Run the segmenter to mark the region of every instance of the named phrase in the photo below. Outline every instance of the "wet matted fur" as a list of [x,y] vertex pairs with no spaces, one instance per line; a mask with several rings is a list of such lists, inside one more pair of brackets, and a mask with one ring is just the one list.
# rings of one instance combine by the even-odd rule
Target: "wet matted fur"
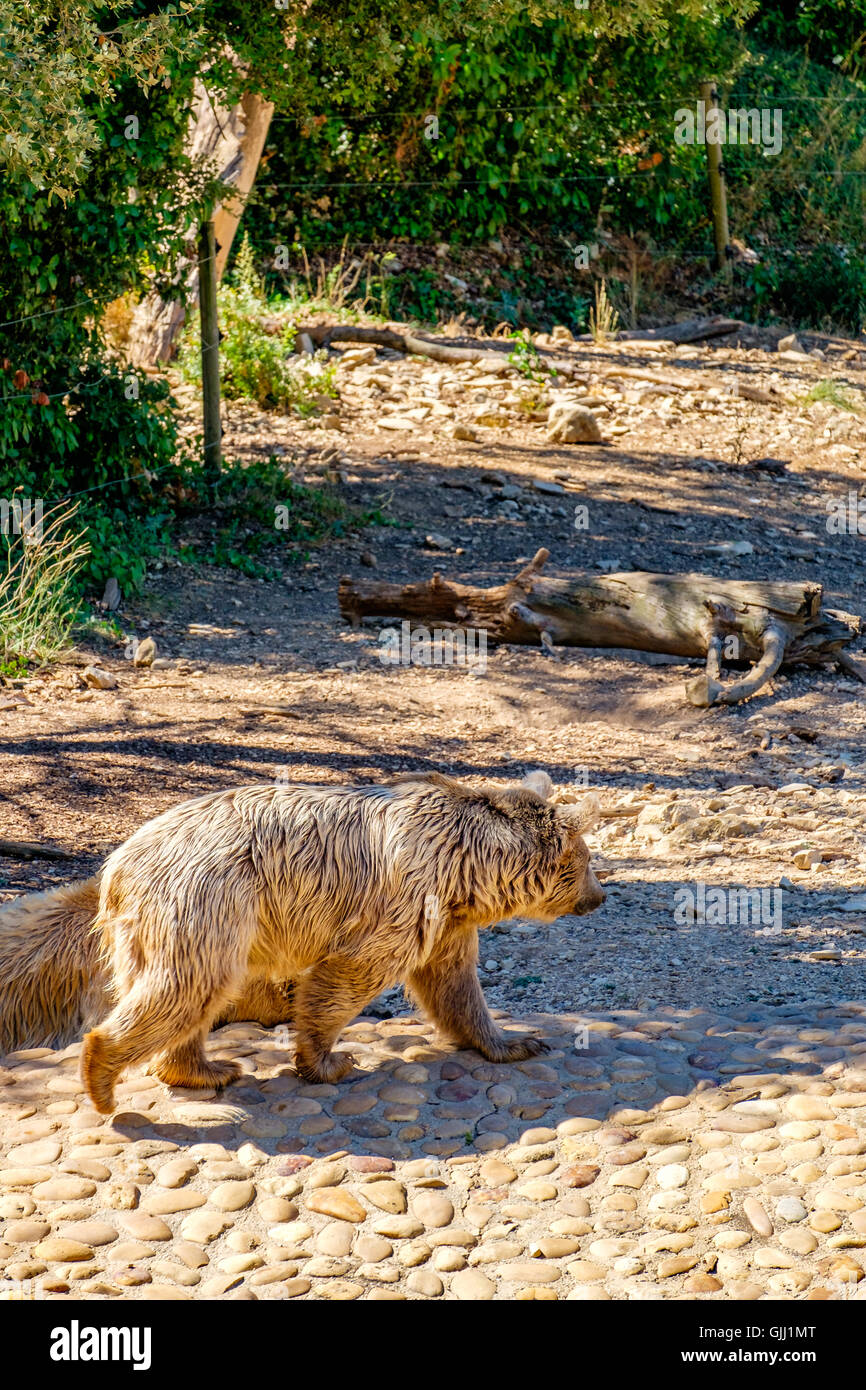
[[502,1034],[490,1018],[477,976],[478,929],[515,914],[550,921],[563,914],[590,912],[604,900],[581,835],[586,809],[547,803],[551,785],[545,774],[533,774],[518,789],[477,791],[436,773],[379,786],[338,788],[264,785],[210,795],[174,808],[145,825],[109,858],[100,874],[98,906],[88,936],[96,942],[111,1012],[85,1036],[81,1072],[91,1100],[104,1114],[112,1111],[114,1082],[125,1067],[155,1057],[157,1074],[170,1085],[221,1086],[240,1074],[236,1064],[206,1058],[203,1043],[210,1028],[249,995],[293,980],[298,1071],[309,1080],[334,1082],[351,1070],[352,1057],[331,1050],[342,1029],[381,990],[400,981],[449,1038],[496,1061],[521,1060],[543,1050],[539,1039]]
[[[48,891],[27,895],[0,907],[0,1054],[24,1047],[65,1046],[80,1038],[82,1033],[105,1017],[111,1007],[109,981],[102,955],[100,938],[93,929],[99,905],[100,875]],[[214,1026],[238,1020],[254,1020],[269,1028],[292,1020],[292,982],[258,979],[250,981],[241,996],[223,1009]]]

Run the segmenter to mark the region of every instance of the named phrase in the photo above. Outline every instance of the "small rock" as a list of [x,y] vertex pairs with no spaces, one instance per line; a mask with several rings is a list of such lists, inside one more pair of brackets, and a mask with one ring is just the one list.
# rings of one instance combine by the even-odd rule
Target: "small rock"
[[798,869],[805,870],[809,870],[821,864],[823,859],[821,851],[816,849],[807,849],[795,853],[793,857],[793,862]]
[[[232,1224],[230,1218],[210,1212],[202,1211],[196,1211],[184,1219],[181,1228],[182,1235],[194,1243],[207,1244],[216,1239]],[[145,1239],[154,1237],[149,1237],[142,1231],[132,1233],[138,1234]],[[165,1227],[169,1237],[171,1233],[170,1228]],[[129,1219],[125,1218],[125,1224],[129,1225]]]
[[156,1181],[160,1186],[171,1189],[175,1189],[183,1185],[191,1178],[196,1175],[198,1168],[196,1162],[185,1157],[171,1160],[161,1166],[156,1177]]
[[377,1219],[373,1224],[372,1230],[376,1233],[394,1239],[410,1239],[421,1234],[424,1229],[422,1222],[413,1216],[407,1215],[394,1215]]
[[636,1189],[642,1187],[648,1176],[649,1170],[645,1167],[638,1165],[631,1165],[622,1168],[620,1172],[613,1175],[608,1179],[608,1185],[612,1187],[627,1187]]
[[93,1251],[90,1246],[74,1239],[68,1239],[62,1236],[47,1237],[34,1246],[33,1253],[35,1257],[53,1262],[76,1262],[93,1259]]
[[602,443],[601,431],[596,417],[588,407],[561,402],[551,406],[548,416],[547,438],[550,442],[574,444],[587,443]]
[[712,1275],[705,1273],[695,1273],[685,1282],[684,1289],[690,1293],[710,1293],[718,1291],[723,1287],[722,1283]]
[[369,1213],[352,1194],[344,1189],[331,1187],[317,1189],[305,1200],[308,1210],[349,1222],[356,1223],[364,1221]]
[[361,1173],[376,1173],[393,1171],[395,1166],[394,1161],[386,1157],[372,1156],[350,1156],[347,1161],[350,1168]]
[[96,689],[111,690],[117,687],[117,679],[113,674],[95,665],[90,665],[83,670],[83,677],[88,686]]
[[440,1297],[444,1291],[444,1286],[441,1279],[431,1271],[417,1270],[408,1276],[406,1283],[409,1290],[429,1297]]
[[763,1207],[755,1198],[747,1197],[743,1203],[743,1211],[753,1229],[760,1235],[767,1237],[773,1235],[773,1225]]
[[48,1165],[54,1163],[61,1154],[61,1144],[52,1138],[19,1145],[10,1149],[5,1160],[13,1165]]
[[591,1164],[578,1164],[566,1167],[563,1171],[561,1177],[562,1185],[567,1188],[581,1188],[589,1186],[596,1181],[601,1169]]
[[657,1172],[657,1180],[660,1187],[665,1190],[679,1189],[685,1186],[689,1176],[688,1169],[682,1164],[673,1163],[661,1166]]
[[495,1283],[485,1275],[476,1270],[467,1269],[456,1273],[451,1281],[451,1290],[458,1299],[465,1301],[491,1301],[495,1293]]
[[802,1094],[798,1094],[789,1098],[786,1103],[786,1110],[797,1120],[830,1120],[834,1118],[834,1111],[823,1097]]
[[427,1227],[440,1228],[449,1225],[454,1217],[454,1209],[450,1199],[436,1191],[421,1192],[414,1197],[412,1205],[413,1214]]
[[152,637],[147,637],[137,644],[134,655],[133,662],[136,667],[144,667],[152,665],[154,659],[158,653],[156,642]]
[[162,1216],[190,1210],[205,1205],[207,1198],[205,1194],[191,1190],[182,1189],[173,1191],[149,1191],[142,1200],[141,1205],[143,1210],[154,1215]]
[[364,1188],[364,1193],[368,1201],[380,1210],[394,1214],[403,1214],[407,1208],[406,1194],[404,1186],[400,1183],[386,1180],[367,1183]]
[[121,603],[121,591],[117,579],[112,575],[106,582],[101,602],[103,607],[110,612],[117,611]]
[[686,1272],[694,1267],[698,1262],[698,1255],[681,1254],[661,1261],[657,1271],[658,1277],[664,1279]]
[[211,1191],[209,1199],[210,1204],[223,1211],[232,1212],[240,1210],[251,1203],[255,1195],[255,1188],[253,1183],[248,1181],[230,1181],[220,1184]]
[[353,369],[359,366],[371,365],[376,360],[376,349],[373,345],[364,347],[350,348],[344,350],[341,354],[339,360],[339,366],[349,369]]
[[540,479],[534,479],[533,484],[534,490],[544,494],[555,495],[559,495],[564,494],[566,490],[559,484],[551,481]]
[[804,1220],[807,1216],[807,1209],[800,1199],[792,1196],[787,1196],[779,1199],[776,1205],[775,1211],[780,1220],[790,1223],[796,1223]]
[[117,1238],[117,1231],[108,1223],[94,1220],[71,1223],[63,1227],[60,1233],[64,1238],[76,1240],[87,1246],[101,1246],[114,1242]]
[[49,1234],[51,1228],[49,1223],[36,1220],[22,1220],[9,1224],[3,1234],[3,1241],[13,1244],[30,1244],[41,1239]]

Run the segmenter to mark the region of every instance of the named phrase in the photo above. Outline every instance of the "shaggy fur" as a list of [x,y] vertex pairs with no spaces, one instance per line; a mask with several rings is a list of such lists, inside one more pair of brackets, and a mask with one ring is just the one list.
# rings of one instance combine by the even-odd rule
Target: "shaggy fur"
[[[501,1034],[488,1013],[477,976],[478,929],[517,914],[550,921],[563,914],[590,912],[604,900],[581,836],[586,811],[548,805],[549,778],[534,773],[520,789],[478,792],[436,774],[387,785],[355,788],[257,786],[212,795],[178,806],[144,826],[108,859],[100,877],[98,908],[89,933],[99,946],[112,1012],[84,1038],[81,1073],[91,1100],[102,1113],[111,1113],[115,1080],[126,1067],[153,1058],[164,1082],[186,1086],[221,1086],[240,1074],[234,1063],[206,1058],[203,1045],[209,1029],[252,992],[293,980],[298,1073],[312,1081],[335,1082],[351,1070],[353,1058],[331,1050],[343,1027],[382,989],[401,981],[452,1040],[495,1061],[517,1061],[544,1050],[540,1039]],[[73,953],[79,979],[85,973],[80,944]]]
[[82,1029],[104,1017],[110,1007],[105,991],[105,977],[99,962],[99,939],[91,932],[99,905],[99,876],[57,889],[24,897],[0,908],[0,1052],[31,1046],[64,1046],[80,1036]]
[[[0,1053],[24,1047],[67,1046],[106,1016],[111,1006],[108,975],[102,958],[100,938],[93,929],[99,907],[100,875],[43,893],[27,895],[0,908]],[[215,1026],[234,1021],[253,1020],[269,1028],[292,1019],[292,982],[258,979],[250,981],[240,998],[221,1013]]]

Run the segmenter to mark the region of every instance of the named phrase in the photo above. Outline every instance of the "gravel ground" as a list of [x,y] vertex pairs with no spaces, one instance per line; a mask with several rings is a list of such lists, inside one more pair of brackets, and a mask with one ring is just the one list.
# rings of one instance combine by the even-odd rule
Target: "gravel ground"
[[[837,673],[788,672],[745,707],[697,710],[683,696],[693,664],[631,652],[491,649],[485,673],[381,665],[376,627],[346,628],[335,609],[338,576],[366,569],[402,583],[440,570],[470,583],[499,583],[544,544],[552,574],[630,568],[701,569],[732,577],[821,579],[831,605],[866,614],[861,535],[826,531],[827,502],[861,488],[865,457],[861,416],[803,396],[822,377],[862,393],[863,360],[852,345],[820,341],[826,359],[784,360],[759,339],[661,355],[637,344],[572,349],[606,436],[604,445],[552,445],[513,376],[486,382],[382,354],[372,369],[341,370],[340,420],[331,429],[232,407],[227,450],[250,457],[283,447],[298,479],[331,478],[351,504],[385,506],[399,523],[332,541],[274,583],[166,563],[119,612],[123,641],[86,644],[52,671],[0,690],[0,836],[65,847],[69,862],[0,860],[0,901],[89,872],[142,822],[186,797],[282,775],[304,783],[374,781],[408,770],[442,770],[478,783],[511,781],[540,766],[566,798],[597,791],[604,817],[589,841],[609,898],[597,914],[544,927],[506,922],[482,936],[482,977],[489,1002],[518,1020],[544,1015],[554,1049],[538,1070],[485,1068],[476,1057],[440,1053],[394,992],[371,1005],[359,1109],[344,1124],[334,1095],[299,1093],[283,1038],[223,1029],[218,1045],[246,1056],[257,1078],[213,1101],[167,1094],[151,1077],[128,1082],[135,1118],[110,1125],[86,1110],[75,1079],[75,1054],[11,1058],[1,1069],[3,1270],[11,1279],[41,1278],[95,1297],[528,1297],[840,1297],[860,1287],[866,1086],[858,1070],[863,1031],[863,997],[866,771],[863,688]],[[416,1235],[383,1235],[365,1192],[385,1180],[403,1185]],[[694,389],[669,395],[604,375],[611,366],[694,373]],[[310,1187],[323,1170],[330,1186],[360,1202],[363,1218],[309,1207]],[[128,637],[148,635],[156,639],[160,668],[136,670],[122,655]],[[788,406],[744,402],[726,389],[733,377],[787,396]],[[211,1196],[214,1186],[238,1182],[256,1189],[236,1217]],[[418,1192],[443,1194],[456,1214],[441,1226],[417,1208]],[[87,689],[81,671],[94,659],[118,678],[116,690]],[[176,1191],[191,1204],[149,1215],[148,1195]],[[375,1089],[391,1079],[424,1095],[390,1102]],[[649,1176],[622,1187],[611,1152]],[[162,1161],[190,1165],[176,1188],[158,1178]],[[773,1232],[745,1212],[744,1191],[751,1186]],[[180,1230],[201,1208],[220,1233]],[[387,1178],[351,1165],[354,1159],[395,1163]],[[588,506],[589,530],[574,532],[575,495]],[[129,1223],[139,1212],[166,1223],[166,1235]],[[576,1164],[600,1170],[584,1188],[565,1171]],[[528,1182],[554,1187],[555,1196],[519,1195]],[[52,1240],[77,1240],[87,1253],[71,1256]],[[291,717],[261,711],[264,704],[288,705]],[[492,1262],[472,1252],[505,1243]],[[530,1124],[547,1135],[517,1142]],[[687,1170],[655,1182],[660,1167]],[[719,1130],[715,1105],[735,1126]],[[11,1150],[45,1144],[27,1159]]]

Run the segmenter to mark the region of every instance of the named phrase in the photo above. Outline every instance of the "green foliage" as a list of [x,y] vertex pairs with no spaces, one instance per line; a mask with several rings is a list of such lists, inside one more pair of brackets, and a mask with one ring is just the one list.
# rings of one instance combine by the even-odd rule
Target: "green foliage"
[[110,7],[101,0],[0,0],[0,169],[10,178],[55,198],[67,200],[86,174],[94,155],[104,143],[99,111],[114,100],[117,90],[130,82],[143,93],[171,81],[170,70],[178,57],[198,47],[196,3],[182,0],[147,15],[139,0],[114,0]]
[[26,677],[30,668],[29,662],[25,658],[15,656],[0,659],[0,675],[8,679],[12,679]]
[[420,267],[416,269],[404,271],[382,282],[379,310],[383,318],[397,317],[403,320],[415,320],[422,323],[434,324],[443,316],[459,308],[457,296],[442,285],[441,279],[431,267]]
[[747,104],[741,94],[749,94],[749,106],[781,110],[782,144],[780,154],[761,158],[753,147],[729,145],[724,152],[734,234],[753,240],[759,253],[762,243],[801,255],[836,244],[863,245],[866,215],[866,87],[816,63],[805,60],[801,52],[770,50],[746,52],[726,104],[733,108]]
[[[837,242],[862,247],[866,208],[866,87],[856,81],[862,62],[865,0],[846,8],[827,0],[805,0],[797,6],[767,1],[750,7],[686,6],[620,7],[620,30],[601,24],[592,32],[561,17],[508,12],[494,31],[456,17],[453,28],[409,36],[394,76],[372,108],[346,87],[324,50],[315,72],[319,99],[276,121],[257,203],[246,213],[262,264],[272,259],[275,246],[299,240],[314,252],[339,240],[484,246],[490,237],[538,241],[546,247],[548,265],[532,286],[533,264],[520,266],[512,289],[497,275],[498,301],[473,292],[470,302],[438,274],[436,263],[381,277],[380,313],[431,322],[468,309],[478,323],[586,325],[588,276],[573,274],[569,246],[639,236],[650,257],[686,258],[686,269],[712,250],[704,149],[673,141],[674,111],[697,100],[699,81],[711,72],[720,80],[723,105],[783,108],[784,140],[781,154],[770,158],[754,147],[726,148],[732,234],[750,243],[808,256],[810,248]],[[855,327],[860,288],[854,253],[834,323]],[[747,7],[754,13],[745,36],[735,26]],[[562,262],[550,264],[550,247],[560,238]],[[821,320],[833,311],[822,303]]]
[[561,16],[536,22],[525,13],[511,11],[496,28],[479,28],[469,16],[436,38],[412,32],[403,49],[394,82],[382,88],[375,109],[360,106],[326,51],[320,53],[318,114],[285,115],[272,129],[272,152],[252,218],[260,251],[294,236],[313,245],[344,237],[361,241],[397,236],[413,241],[471,241],[494,236],[504,227],[552,226],[589,233],[608,205],[640,212],[643,225],[666,226],[673,219],[682,173],[704,176],[699,152],[672,144],[673,92],[692,93],[707,70],[729,71],[738,46],[731,30],[719,31],[718,17],[730,14],[730,6],[670,4],[620,9],[619,35],[606,35],[595,4],[578,24]]
[[866,260],[834,245],[824,245],[803,253],[774,253],[748,272],[745,278],[747,301],[758,318],[778,317],[795,327],[831,330],[836,325],[857,336],[866,326]]
[[[43,407],[32,404],[29,391],[0,415],[0,497],[10,497],[19,488],[25,496],[44,498],[47,506],[69,497],[83,501],[81,516],[90,548],[88,572],[91,581],[102,584],[113,573],[126,588],[137,587],[144,574],[147,559],[157,554],[164,543],[168,510],[162,499],[168,472],[177,470],[177,428],[166,382],[128,371],[122,374],[116,365],[99,359],[79,370],[73,389]],[[0,374],[0,383],[7,384],[9,372]]]
[[508,355],[508,361],[515,366],[522,376],[534,382],[541,382],[547,379],[548,373],[540,354],[528,333],[524,332],[515,332],[511,336],[514,342],[514,347]]
[[208,525],[198,540],[186,542],[180,549],[181,558],[234,568],[252,577],[270,578],[276,574],[275,561],[295,560],[327,536],[341,536],[350,525],[368,522],[369,517],[354,518],[336,493],[326,488],[313,488],[299,484],[288,475],[285,464],[273,457],[248,464],[227,463],[214,490],[210,485],[199,465],[186,470],[185,484],[195,500],[191,511],[201,519],[196,529],[202,533],[202,520]]
[[[167,509],[155,482],[176,466],[177,430],[166,383],[120,367],[101,338],[98,325],[104,304],[145,281],[145,270],[169,273],[185,223],[199,217],[214,193],[210,170],[194,166],[182,153],[191,83],[201,56],[201,40],[186,2],[147,16],[144,0],[124,0],[113,10],[89,0],[0,1],[0,34],[15,28],[26,140],[39,148],[38,158],[12,153],[0,167],[0,236],[5,252],[0,284],[0,321],[4,324],[0,357],[0,497],[17,488],[50,502],[84,493],[82,517],[90,543],[89,580],[99,583],[113,573],[127,589],[140,582],[147,560],[164,544]],[[0,82],[0,125],[10,122],[9,92]]]
[[758,13],[752,19],[753,30],[765,43],[778,48],[802,48],[811,59],[828,66],[835,66],[855,77],[862,75],[866,69],[866,0],[798,0],[794,5],[788,0],[762,0]]
[[845,384],[833,379],[822,379],[810,388],[804,399],[805,403],[816,402],[826,402],[842,410],[855,414],[862,414],[866,405],[866,397],[861,402]]
[[[256,273],[250,240],[245,236],[234,267],[233,284],[222,286],[219,292],[220,350],[220,373],[223,394],[230,399],[247,398],[264,408],[291,411],[302,416],[313,415],[336,396],[335,366],[327,361],[326,354],[293,356],[295,333],[290,320],[286,318],[280,331],[267,330],[263,325],[265,318],[274,321],[279,305],[269,303],[262,282]],[[201,382],[200,333],[197,325],[192,325],[185,338],[178,364],[188,380]]]

